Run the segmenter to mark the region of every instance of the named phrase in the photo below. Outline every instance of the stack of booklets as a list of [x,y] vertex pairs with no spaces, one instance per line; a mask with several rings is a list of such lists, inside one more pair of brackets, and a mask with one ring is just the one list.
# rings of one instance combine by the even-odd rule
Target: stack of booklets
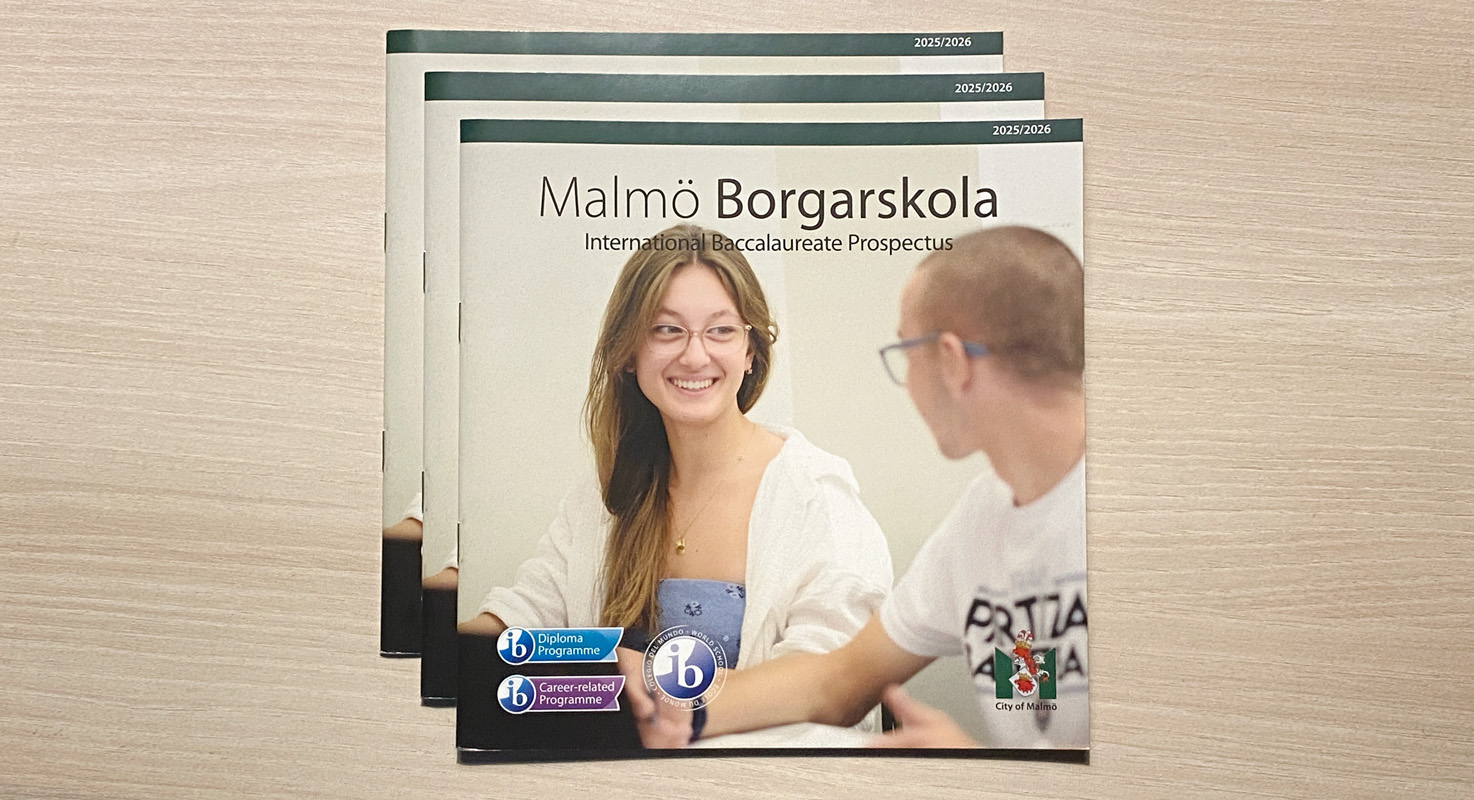
[[[387,34],[386,249],[381,654],[420,657],[422,703],[456,706],[456,745],[462,762],[636,756],[672,742],[692,752],[878,753],[924,745],[906,707],[877,706],[878,689],[856,688],[862,712],[844,720],[810,709],[837,681],[783,668],[833,656],[868,625],[936,530],[989,466],[987,459],[949,462],[919,414],[919,389],[898,387],[875,352],[898,341],[903,295],[916,267],[976,231],[1013,225],[1039,230],[1083,261],[1082,120],[1046,118],[1043,73],[1005,73],[1002,34],[637,34],[399,30]],[[953,632],[924,649],[899,636],[876,675],[903,678],[910,697],[946,712],[966,754],[1083,758],[1089,750],[1082,480],[1073,544],[1013,566],[1020,584],[952,610],[975,586],[935,579],[934,629]],[[703,454],[697,432],[737,413],[758,425],[737,450]],[[713,480],[681,496],[682,458],[711,460]],[[1023,558],[990,545],[949,559],[971,563]],[[613,598],[648,596],[660,599],[618,619]],[[618,495],[632,490],[653,507],[617,516]],[[639,520],[652,521],[658,547],[638,555]],[[723,536],[722,519],[748,520],[745,536]],[[775,442],[752,472],[745,456]]]

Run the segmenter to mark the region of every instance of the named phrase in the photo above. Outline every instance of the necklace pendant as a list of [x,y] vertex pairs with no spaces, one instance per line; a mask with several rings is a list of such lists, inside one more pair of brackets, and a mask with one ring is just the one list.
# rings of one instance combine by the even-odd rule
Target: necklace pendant
[[684,553],[685,547],[683,539],[676,542],[676,552],[679,556]]

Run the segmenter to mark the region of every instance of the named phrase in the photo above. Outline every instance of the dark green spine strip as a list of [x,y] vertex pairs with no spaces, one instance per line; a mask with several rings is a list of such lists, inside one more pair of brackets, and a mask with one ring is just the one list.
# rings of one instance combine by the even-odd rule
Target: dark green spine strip
[[[778,33],[744,34],[550,32],[415,30],[389,30],[386,37],[386,53],[430,53],[590,55],[751,56],[920,56],[943,55],[1001,55],[1004,49],[1002,32],[827,34]],[[942,44],[930,46],[931,40]]]
[[566,73],[434,72],[425,73],[425,101],[482,101],[651,102],[814,103],[966,102],[1044,99],[1044,73],[1025,73],[892,75],[653,75]]
[[874,123],[725,123],[568,121],[564,120],[461,120],[461,142],[532,142],[551,143],[764,146],[858,146],[1083,142],[1083,119],[1069,119],[971,122]]

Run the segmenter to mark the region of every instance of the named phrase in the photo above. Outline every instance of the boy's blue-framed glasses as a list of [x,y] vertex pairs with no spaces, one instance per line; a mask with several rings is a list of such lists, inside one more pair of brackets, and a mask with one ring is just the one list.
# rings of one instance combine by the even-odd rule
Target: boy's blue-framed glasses
[[[914,347],[937,341],[943,332],[937,331],[924,335],[902,340],[878,349],[884,367],[891,380],[898,386],[904,386],[907,366],[905,352]],[[978,358],[989,354],[988,348],[981,344],[964,340],[962,344],[965,353],[971,357]]]

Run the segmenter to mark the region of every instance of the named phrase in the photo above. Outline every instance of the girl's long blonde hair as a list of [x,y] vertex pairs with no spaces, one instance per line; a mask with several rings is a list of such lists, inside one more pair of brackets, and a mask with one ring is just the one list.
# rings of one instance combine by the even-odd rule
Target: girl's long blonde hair
[[626,262],[608,301],[592,363],[584,413],[605,505],[614,520],[605,551],[601,579],[603,597],[601,625],[639,627],[653,637],[659,616],[657,588],[664,570],[669,534],[669,488],[671,457],[663,421],[656,407],[644,396],[631,369],[675,271],[693,263],[710,269],[722,282],[744,322],[750,326],[749,345],[753,356],[751,374],[745,374],[737,395],[738,410],[745,413],[759,400],[768,378],[777,330],[758,280],[745,258],[723,234],[692,225],[680,225],[658,233]]

